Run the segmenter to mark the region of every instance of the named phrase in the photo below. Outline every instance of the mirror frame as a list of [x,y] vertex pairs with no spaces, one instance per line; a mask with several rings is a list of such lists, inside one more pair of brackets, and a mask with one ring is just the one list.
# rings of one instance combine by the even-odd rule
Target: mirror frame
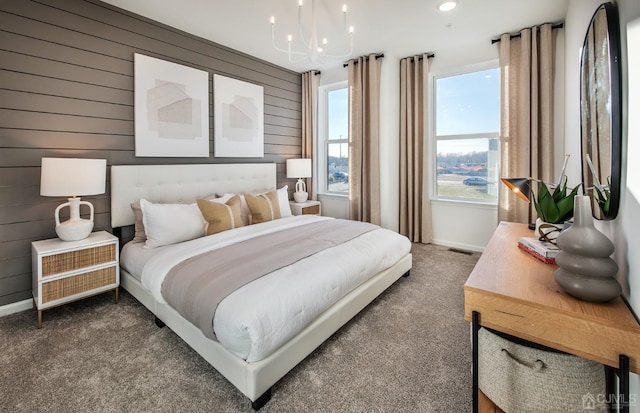
[[[595,11],[589,24],[581,52],[580,65],[580,142],[582,158],[582,173],[583,193],[590,196],[594,218],[605,220],[611,220],[616,218],[619,209],[620,195],[622,122],[621,113],[622,106],[620,64],[620,49],[619,20],[617,8],[613,3],[607,2],[601,4]],[[601,10],[605,11],[607,22],[607,31],[609,51],[609,94],[611,106],[609,116],[610,120],[611,170],[611,182],[609,186],[610,194],[610,204],[608,214],[603,214],[593,194],[587,190],[587,183],[591,181],[589,177],[591,172],[585,160],[585,156],[588,152],[583,138],[586,126],[583,121],[582,107],[584,86],[584,64],[587,41],[597,15]]]

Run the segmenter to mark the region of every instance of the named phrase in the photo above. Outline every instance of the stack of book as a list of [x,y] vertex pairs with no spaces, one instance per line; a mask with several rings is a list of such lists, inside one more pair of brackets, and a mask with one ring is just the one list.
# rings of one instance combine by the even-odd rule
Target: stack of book
[[543,262],[553,264],[555,263],[555,258],[560,249],[554,244],[540,240],[534,237],[521,237],[518,243],[518,247],[522,250],[528,253]]

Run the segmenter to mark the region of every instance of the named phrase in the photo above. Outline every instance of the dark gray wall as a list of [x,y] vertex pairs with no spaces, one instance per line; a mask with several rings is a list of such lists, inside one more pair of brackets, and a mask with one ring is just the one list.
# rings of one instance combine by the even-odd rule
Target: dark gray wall
[[[285,179],[285,160],[301,154],[301,75],[95,0],[1,0],[0,5],[0,306],[31,298],[31,241],[55,237],[53,212],[66,199],[47,198],[39,196],[40,158],[49,156],[106,158],[108,165],[131,164],[271,162],[277,163],[278,184],[295,183]],[[134,154],[134,94],[133,53],[139,53],[264,86],[265,158],[214,158],[211,153],[209,158],[136,158]],[[110,230],[109,190],[104,195],[82,198],[92,202],[96,211],[96,230]],[[213,148],[213,109],[210,104],[210,152]],[[209,92],[212,105],[212,76],[210,76]]]

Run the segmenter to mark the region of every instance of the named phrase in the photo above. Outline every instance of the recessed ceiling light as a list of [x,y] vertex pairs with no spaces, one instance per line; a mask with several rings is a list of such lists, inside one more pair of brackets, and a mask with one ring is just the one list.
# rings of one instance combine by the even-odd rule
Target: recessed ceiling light
[[444,1],[440,1],[437,5],[437,9],[442,12],[445,12],[453,10],[457,5],[457,0],[442,0]]

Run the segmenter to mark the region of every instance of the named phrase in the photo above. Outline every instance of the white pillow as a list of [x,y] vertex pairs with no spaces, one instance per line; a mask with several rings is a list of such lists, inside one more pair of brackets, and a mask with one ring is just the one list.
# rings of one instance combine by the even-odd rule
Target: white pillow
[[204,236],[205,232],[205,224],[197,204],[155,204],[141,198],[140,203],[143,214],[143,222],[147,239],[145,242],[145,248],[153,248],[172,244],[197,238]]
[[280,212],[282,218],[292,216],[292,212],[290,207],[288,191],[288,185],[287,185],[277,190],[278,200]]

